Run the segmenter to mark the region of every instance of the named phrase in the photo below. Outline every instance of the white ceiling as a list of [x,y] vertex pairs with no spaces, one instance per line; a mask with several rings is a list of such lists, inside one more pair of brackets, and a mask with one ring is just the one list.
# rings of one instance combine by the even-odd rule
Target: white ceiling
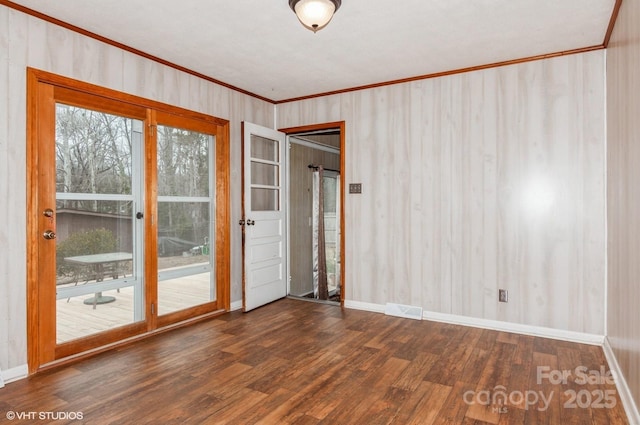
[[301,26],[285,0],[14,0],[19,4],[223,82],[275,101],[499,62],[602,45],[616,0],[343,0],[342,6],[327,27],[315,34]]

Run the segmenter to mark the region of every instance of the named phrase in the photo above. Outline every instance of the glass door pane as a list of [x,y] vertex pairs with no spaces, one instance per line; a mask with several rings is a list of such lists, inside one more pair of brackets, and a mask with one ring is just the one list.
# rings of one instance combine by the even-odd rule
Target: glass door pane
[[279,140],[273,140],[253,134],[251,136],[250,160],[251,192],[251,211],[279,211],[281,207],[280,202],[280,192],[281,188],[280,175]]
[[58,103],[56,107],[56,297],[56,341],[61,343],[135,322],[144,320],[139,242],[142,236],[142,222],[134,217],[142,202],[140,176],[134,164],[139,161],[142,144],[142,121]]
[[214,201],[215,197],[214,172],[214,137],[203,133],[172,127],[159,125],[157,133],[158,196],[158,311],[161,315],[185,309],[216,300],[214,264]]

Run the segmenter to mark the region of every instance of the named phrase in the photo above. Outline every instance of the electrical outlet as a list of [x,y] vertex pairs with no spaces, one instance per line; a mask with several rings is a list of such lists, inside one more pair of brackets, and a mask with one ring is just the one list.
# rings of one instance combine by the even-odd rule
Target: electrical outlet
[[499,302],[502,302],[507,303],[508,301],[508,291],[504,289],[499,289],[499,295],[498,293]]

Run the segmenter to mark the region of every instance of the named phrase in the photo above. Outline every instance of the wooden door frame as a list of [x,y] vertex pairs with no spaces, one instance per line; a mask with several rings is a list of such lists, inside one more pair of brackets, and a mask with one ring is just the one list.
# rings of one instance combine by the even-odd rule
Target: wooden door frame
[[[345,273],[345,244],[346,236],[345,229],[346,177],[345,179],[346,169],[345,153],[346,151],[345,126],[346,127],[345,121],[332,122],[315,124],[294,127],[290,127],[278,129],[278,131],[283,132],[287,136],[308,132],[325,130],[338,129],[340,132],[340,232],[341,236],[340,241],[340,260],[341,274],[340,297],[340,304],[344,307],[346,282]],[[287,250],[289,248],[287,243]]]
[[[230,233],[230,148],[229,121],[211,116],[109,89],[32,68],[27,68],[27,221],[26,233],[27,277],[27,360],[30,374],[67,361],[78,347],[82,352],[72,358],[89,355],[194,321],[207,318],[230,310],[230,254],[231,250]],[[52,241],[43,242],[42,231],[46,226],[55,231],[55,222],[48,221],[40,210],[51,206],[42,204],[44,193],[55,193],[55,166],[49,165],[55,156],[54,143],[50,138],[55,132],[55,112],[56,92],[73,91],[81,100],[83,107],[87,107],[85,100],[98,111],[102,101],[109,103],[117,102],[122,110],[148,111],[141,118],[147,125],[145,132],[155,131],[154,122],[155,111],[195,121],[208,128],[215,127],[215,170],[216,242],[215,275],[217,296],[215,301],[196,308],[193,314],[186,315],[182,312],[172,313],[169,318],[159,322],[157,318],[157,307],[151,315],[149,297],[154,296],[145,291],[146,321],[121,327],[107,336],[93,335],[60,345],[55,343],[56,320],[43,320],[55,316],[55,285],[43,283],[40,278],[55,269],[55,256],[44,252],[52,248],[43,245]],[[157,270],[157,246],[154,238],[157,220],[145,220],[145,282],[149,279],[153,270]],[[145,152],[145,167],[149,170],[149,164],[155,161],[148,148]],[[146,196],[146,208],[158,198]],[[103,345],[96,347],[95,343],[100,337]],[[39,184],[44,178],[48,183],[44,187]]]

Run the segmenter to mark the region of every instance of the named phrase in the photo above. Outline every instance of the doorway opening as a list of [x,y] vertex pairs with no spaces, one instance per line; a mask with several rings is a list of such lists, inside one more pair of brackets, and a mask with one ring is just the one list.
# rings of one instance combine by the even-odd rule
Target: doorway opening
[[341,304],[344,300],[342,239],[343,235],[342,210],[342,130],[340,126],[332,128],[308,129],[302,131],[288,133],[289,200],[288,205],[289,248],[289,276],[288,295],[293,298],[328,303]]

